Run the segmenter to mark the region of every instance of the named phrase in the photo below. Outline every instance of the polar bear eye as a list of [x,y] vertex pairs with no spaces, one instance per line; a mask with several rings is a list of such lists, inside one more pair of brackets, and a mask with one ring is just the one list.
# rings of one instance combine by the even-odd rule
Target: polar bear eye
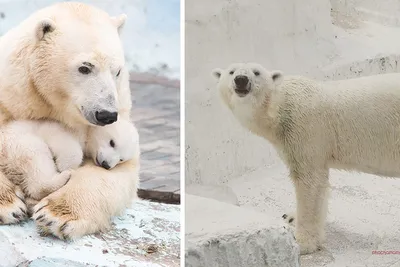
[[81,74],[85,74],[86,75],[90,73],[91,73],[91,69],[85,66],[82,66],[78,68],[78,70]]
[[109,143],[111,147],[115,147],[115,143],[114,140],[110,140],[110,143]]
[[233,75],[234,73],[233,69],[232,71],[229,72],[230,75]]
[[120,74],[120,70],[121,71],[120,69],[116,75],[117,78]]
[[255,76],[259,76],[260,74],[260,72],[255,70],[254,72],[253,70],[253,72]]

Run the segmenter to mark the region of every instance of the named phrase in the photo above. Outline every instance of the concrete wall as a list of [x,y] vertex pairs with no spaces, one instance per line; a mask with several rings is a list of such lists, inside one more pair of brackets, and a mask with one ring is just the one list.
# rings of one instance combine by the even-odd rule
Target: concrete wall
[[[179,78],[180,68],[180,0],[78,0],[76,1],[94,5],[106,11],[112,15],[127,14],[128,18],[122,35],[126,56],[127,63],[131,70],[136,71],[160,71],[163,64],[164,66],[163,71],[165,75],[175,78]],[[0,0],[0,35],[2,35],[36,10],[60,1],[54,0]]]
[[400,26],[400,20],[399,16],[400,12],[400,2],[397,0],[386,0],[382,1],[376,0],[331,0],[332,6],[334,9],[343,13],[350,17],[355,17],[359,18],[363,20],[365,19],[385,24],[391,26]]
[[273,165],[279,160],[269,145],[243,130],[220,101],[211,76],[211,70],[216,67],[225,67],[235,61],[256,61],[269,68],[280,69],[287,73],[307,74],[318,77],[317,67],[328,63],[335,54],[334,35],[330,17],[331,5],[328,0],[280,1],[274,0],[232,1],[224,0],[186,0],[185,44],[186,98],[186,183],[220,184],[263,165]]
[[354,5],[358,7],[363,8],[379,13],[390,16],[398,16],[400,12],[400,2],[397,0],[387,0],[383,1],[371,0],[352,0],[348,2],[353,2]]

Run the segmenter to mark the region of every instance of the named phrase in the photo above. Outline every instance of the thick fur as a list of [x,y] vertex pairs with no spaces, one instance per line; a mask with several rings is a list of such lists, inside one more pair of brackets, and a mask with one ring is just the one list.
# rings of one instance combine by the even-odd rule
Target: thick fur
[[100,166],[105,162],[106,162],[109,168],[113,168],[117,165],[135,158],[140,153],[139,142],[139,135],[137,129],[131,122],[121,118],[117,122],[101,127],[90,127],[85,149],[85,155],[88,157],[93,159],[93,162]]
[[[105,12],[88,5],[72,2],[54,4],[35,13],[0,38],[0,99],[0,126],[11,120],[51,119],[60,122],[72,132],[82,144],[86,142],[89,128],[96,125],[95,115],[97,111],[106,110],[110,112],[118,112],[119,117],[130,121],[131,100],[130,96],[128,72],[124,64],[124,55],[119,34],[125,20],[124,15],[115,18],[111,17]],[[106,170],[95,165],[91,160],[87,161],[72,174],[68,184],[45,198],[38,203],[33,216],[42,232],[55,235],[60,238],[75,238],[107,229],[112,217],[122,212],[137,195],[139,164],[139,153],[133,159],[119,165],[111,170]],[[14,223],[19,221],[13,214],[19,212],[21,207],[20,188],[12,184],[4,175],[0,175],[0,219],[5,223]],[[91,74],[85,75],[77,70],[88,62]]]
[[[329,168],[368,173],[383,176],[400,177],[400,74],[385,74],[346,80],[322,82],[299,76],[284,76],[280,71],[267,71],[261,65],[253,63],[232,64],[227,70],[216,69],[213,73],[218,79],[218,88],[224,101],[242,125],[254,133],[266,139],[273,144],[290,170],[290,176],[295,187],[297,202],[297,217],[284,214],[284,219],[296,224],[296,239],[300,245],[302,254],[311,253],[321,246],[324,239],[324,227],[326,218],[329,184]],[[237,75],[243,75],[249,78],[248,94],[240,96],[235,92],[236,84],[234,80]]]
[[[12,183],[19,186],[30,203],[34,203],[54,192],[66,184],[70,178],[71,172],[79,167],[82,163],[84,154],[91,159],[99,166],[105,161],[110,169],[135,157],[139,148],[138,143],[139,138],[137,130],[131,122],[121,119],[113,124],[101,127],[91,127],[89,137],[85,148],[82,147],[77,138],[59,123],[54,121],[32,120],[12,121],[2,128],[0,138],[0,169]],[[27,210],[31,210],[29,204]]]
[[31,198],[38,201],[65,185],[71,176],[71,171],[78,168],[81,164],[83,160],[83,148],[76,138],[71,134],[60,124],[56,122],[44,121],[14,121],[1,128],[0,135],[0,169],[6,176],[12,182],[16,185],[20,186],[26,198]]

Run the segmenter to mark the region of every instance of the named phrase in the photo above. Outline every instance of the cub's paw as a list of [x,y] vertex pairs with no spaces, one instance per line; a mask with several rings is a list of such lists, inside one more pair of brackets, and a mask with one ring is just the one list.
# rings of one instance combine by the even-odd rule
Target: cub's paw
[[295,213],[286,213],[282,215],[283,220],[290,226],[293,227],[295,227]]
[[52,235],[63,240],[73,240],[81,237],[87,234],[91,234],[99,230],[96,221],[82,219],[79,215],[79,210],[73,209],[73,205],[61,196],[51,195],[39,202],[34,208],[33,215],[32,217],[36,223],[38,231],[42,236]]
[[57,191],[57,190],[66,185],[69,181],[74,171],[75,170],[70,169],[66,169],[68,170],[65,170],[60,173],[56,174],[55,178],[54,176],[53,179],[53,180],[57,182],[54,188],[53,187],[53,192]]
[[11,224],[15,224],[20,222],[28,218],[27,212],[27,208],[26,206],[23,192],[21,191],[19,187],[13,186],[15,187],[8,187],[3,189],[0,193],[0,225]]

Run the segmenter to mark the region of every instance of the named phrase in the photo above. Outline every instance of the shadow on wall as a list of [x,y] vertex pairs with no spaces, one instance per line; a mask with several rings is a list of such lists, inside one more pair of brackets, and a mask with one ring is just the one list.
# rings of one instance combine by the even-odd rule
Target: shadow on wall
[[[107,1],[85,0],[77,0],[81,2],[94,5],[106,11],[112,15],[117,15],[123,13],[128,14],[128,19],[122,35],[123,42],[125,50],[127,63],[131,70],[136,72],[147,71],[168,76],[172,78],[179,78],[180,68],[180,0],[125,0]],[[2,35],[32,13],[39,9],[60,1],[54,0],[39,0],[35,1],[27,0],[0,0],[0,35]]]

